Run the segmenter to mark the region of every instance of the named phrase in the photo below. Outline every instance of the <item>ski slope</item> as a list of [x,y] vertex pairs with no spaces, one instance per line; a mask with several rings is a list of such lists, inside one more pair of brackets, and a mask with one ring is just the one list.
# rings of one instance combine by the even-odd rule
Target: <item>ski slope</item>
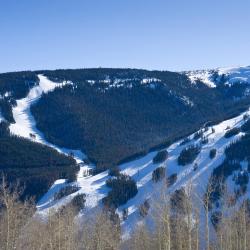
[[[214,134],[211,126],[204,134],[208,139],[208,143],[202,146],[201,151],[193,164],[182,166],[178,166],[177,159],[181,151],[188,145],[199,143],[201,139],[193,140],[194,134],[189,136],[191,141],[184,145],[180,145],[181,141],[176,142],[167,148],[169,155],[168,159],[164,163],[158,164],[153,164],[153,159],[157,152],[152,152],[141,158],[121,165],[119,167],[122,173],[129,175],[136,181],[138,189],[138,194],[124,205],[119,207],[117,211],[122,219],[122,211],[124,208],[128,209],[128,217],[126,221],[122,221],[123,236],[128,237],[135,227],[142,219],[139,214],[138,207],[147,199],[153,199],[159,195],[162,183],[152,183],[152,174],[153,170],[160,166],[166,166],[167,176],[177,173],[177,182],[166,191],[170,194],[183,187],[185,187],[192,182],[193,190],[199,197],[203,197],[210,176],[214,168],[221,164],[224,159],[224,149],[233,141],[243,135],[242,133],[227,139],[223,137],[228,128],[239,127],[244,123],[243,115],[250,114],[249,110],[236,117],[222,122],[217,125],[213,126]],[[101,206],[101,199],[106,196],[109,190],[105,183],[109,176],[107,171],[94,176],[90,176],[84,177],[82,169],[78,175],[76,183],[81,189],[75,193],[63,198],[56,202],[53,199],[58,184],[53,185],[46,196],[38,203],[38,214],[45,216],[52,209],[57,209],[71,200],[77,194],[82,193],[86,193],[86,207],[82,215],[86,214],[96,207]],[[210,150],[215,148],[217,152],[215,159],[210,159],[209,154]],[[196,162],[199,167],[195,172],[193,167]]]
[[[208,139],[208,143],[202,146],[201,152],[199,154],[193,164],[182,166],[178,166],[177,159],[181,151],[187,146],[191,144],[199,143],[201,139],[197,140],[192,139],[194,135],[190,135],[191,142],[184,145],[180,145],[181,141],[179,141],[167,148],[169,155],[168,159],[162,164],[155,165],[152,162],[153,157],[156,153],[148,155],[140,160],[122,166],[124,172],[132,176],[137,181],[138,189],[138,194],[126,204],[119,208],[120,215],[123,208],[127,208],[129,215],[127,220],[123,224],[124,235],[129,235],[133,229],[135,225],[139,223],[142,219],[139,215],[138,208],[146,199],[157,199],[161,190],[160,184],[156,184],[152,182],[152,171],[160,165],[166,166],[167,177],[176,172],[177,176],[177,180],[174,185],[168,188],[167,192],[170,194],[183,187],[185,188],[190,184],[192,184],[193,191],[198,197],[202,198],[206,190],[206,186],[214,168],[215,168],[223,162],[224,158],[224,149],[233,141],[243,135],[242,133],[227,139],[223,137],[227,128],[239,127],[243,124],[244,120],[243,118],[244,114],[249,114],[249,110],[240,115],[232,119],[227,120],[212,127],[215,131],[213,134],[211,126],[204,134]],[[210,159],[209,154],[210,150],[215,148],[217,152],[215,159]],[[193,167],[196,162],[198,166],[198,168],[195,172]],[[138,177],[136,169],[140,170]],[[144,173],[148,173],[145,176]]]
[[55,88],[60,87],[66,84],[71,84],[70,82],[58,83],[53,82],[49,80],[43,75],[38,75],[39,80],[39,84],[30,89],[29,93],[24,99],[17,100],[17,104],[12,110],[15,123],[10,125],[10,132],[15,135],[27,138],[46,145],[55,149],[61,153],[68,154],[73,153],[75,159],[78,163],[82,162],[84,155],[80,150],[74,150],[63,148],[58,147],[46,141],[43,135],[36,127],[36,123],[34,118],[30,110],[31,105],[35,104],[41,97],[43,93],[47,93],[54,90]]
[[[178,166],[177,160],[180,153],[184,148],[191,144],[199,144],[201,139],[194,140],[194,133],[188,137],[192,140],[185,145],[181,145],[181,141],[176,142],[168,147],[169,157],[164,163],[158,164],[153,164],[153,159],[157,152],[152,152],[143,157],[121,165],[119,167],[122,173],[129,175],[136,181],[138,189],[137,195],[122,206],[116,210],[122,218],[122,211],[124,208],[128,209],[128,217],[126,221],[122,221],[122,225],[123,235],[126,237],[132,232],[136,225],[142,221],[137,208],[147,199],[151,200],[159,196],[162,183],[152,183],[152,173],[158,166],[166,166],[167,177],[175,173],[177,174],[177,180],[166,192],[170,194],[182,187],[186,187],[191,182],[198,196],[202,197],[205,191],[210,176],[214,168],[223,162],[224,158],[224,150],[231,142],[240,137],[242,133],[227,139],[223,137],[227,128],[240,127],[244,121],[243,116],[250,113],[248,110],[242,114],[234,118],[222,122],[217,125],[213,126],[214,134],[211,126],[204,134],[208,139],[208,143],[202,146],[202,148],[194,163],[184,166]],[[102,200],[107,194],[109,189],[106,185],[106,181],[109,178],[108,171],[103,172],[94,176],[87,176],[86,171],[92,166],[84,165],[82,162],[84,155],[81,151],[61,148],[46,141],[42,133],[36,127],[36,123],[31,113],[30,109],[31,105],[35,104],[43,94],[52,91],[56,88],[68,83],[61,84],[52,82],[42,75],[38,75],[39,79],[39,84],[30,89],[28,96],[17,101],[17,106],[13,108],[13,115],[16,123],[10,125],[10,133],[20,136],[45,144],[57,150],[62,153],[68,154],[73,152],[78,163],[81,163],[79,172],[75,184],[79,186],[80,190],[72,194],[57,201],[54,200],[54,196],[63,186],[68,185],[64,179],[57,180],[37,204],[37,215],[42,216],[46,216],[51,209],[57,209],[71,201],[74,196],[81,193],[86,194],[86,207],[82,213],[82,216],[96,208],[102,206]],[[210,150],[215,148],[217,152],[215,159],[210,159],[209,154]],[[195,171],[193,167],[196,162],[199,168]]]

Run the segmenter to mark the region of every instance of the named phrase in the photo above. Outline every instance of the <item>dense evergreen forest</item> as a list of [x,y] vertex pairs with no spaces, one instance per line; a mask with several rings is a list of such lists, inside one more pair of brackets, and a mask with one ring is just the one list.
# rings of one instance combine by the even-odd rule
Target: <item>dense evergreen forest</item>
[[183,74],[164,71],[151,71],[131,69],[100,69],[59,70],[36,72],[44,74],[55,82],[70,81],[74,84],[65,86],[43,96],[37,104],[32,107],[32,112],[37,122],[37,127],[44,133],[47,140],[55,144],[71,148],[79,148],[88,155],[89,159],[94,162],[99,170],[105,169],[115,165],[122,161],[129,159],[134,155],[139,155],[147,152],[153,148],[186,135],[197,129],[207,121],[216,122],[237,114],[245,108],[249,102],[249,97],[241,98],[246,88],[243,84],[240,88],[234,86],[230,87],[222,84],[217,88],[210,88],[201,83],[191,84],[188,78]]
[[0,125],[0,172],[7,178],[8,183],[12,183],[18,182],[24,189],[23,197],[29,196],[33,196],[36,200],[47,191],[54,181],[61,178],[65,178],[71,180],[75,179],[75,175],[79,169],[73,158],[64,155],[51,148],[38,143],[33,142],[27,139],[10,135],[7,123],[3,122]]
[[[19,72],[0,74],[0,105],[1,113],[7,122],[13,122],[12,107],[16,105],[16,100],[26,96],[30,88],[37,84],[39,80],[37,74],[43,74],[55,82],[69,81],[73,83],[60,88],[44,95],[31,109],[37,123],[37,127],[43,132],[47,140],[57,145],[82,150],[97,166],[96,172],[116,166],[121,162],[146,153],[152,149],[158,148],[195,131],[207,121],[214,123],[233,116],[245,109],[249,103],[249,98],[244,95],[247,86],[243,84],[230,86],[226,85],[222,78],[217,88],[210,88],[200,82],[192,84],[186,75],[167,71],[152,71],[132,69],[100,69],[63,70],[30,72]],[[18,179],[27,186],[25,193],[39,197],[57,178],[73,178],[78,168],[72,159],[59,154],[53,149],[10,135],[6,123],[1,123],[1,152],[0,167],[13,181]],[[248,142],[246,137],[244,143]]]
[[23,71],[25,72],[18,72],[6,73],[0,74],[0,114],[9,122],[13,123],[14,121],[12,113],[12,106],[16,104],[16,100],[19,99],[23,98],[27,95],[30,88],[37,84],[39,80],[35,72],[27,71]]
[[[246,118],[246,122],[237,131],[237,133],[241,132],[246,133],[238,139],[231,143],[225,150],[225,159],[223,163],[213,170],[213,172],[210,178],[210,183],[214,190],[211,196],[211,207],[219,201],[225,190],[228,179],[232,176],[232,180],[235,184],[235,187],[233,196],[234,203],[243,195],[247,193],[247,186],[249,181],[250,165],[250,119]],[[228,131],[224,134],[227,135]]]

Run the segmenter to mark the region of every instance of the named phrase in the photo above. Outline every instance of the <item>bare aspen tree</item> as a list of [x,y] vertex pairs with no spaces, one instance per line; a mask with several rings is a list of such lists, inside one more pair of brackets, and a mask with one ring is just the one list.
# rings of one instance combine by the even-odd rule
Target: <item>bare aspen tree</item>
[[[196,196],[201,203],[203,208],[204,208],[205,218],[205,248],[206,250],[210,250],[210,213],[212,198],[213,195],[215,190],[214,183],[221,185],[222,183],[223,182],[211,178],[208,182],[206,189],[204,189],[204,196],[202,197],[200,197],[197,193]],[[202,185],[201,186],[202,188]]]
[[246,204],[244,201],[243,206],[243,224],[242,222],[243,228],[243,250],[247,250],[247,217],[246,212],[247,214],[246,209]]
[[[168,195],[167,188],[164,186],[161,193],[157,193],[158,196],[156,200],[150,200],[150,213],[143,218],[139,225],[124,242],[121,241],[121,231],[119,223],[106,211],[99,211],[93,215],[86,214],[80,218],[77,214],[78,212],[72,205],[65,206],[57,211],[52,211],[44,218],[34,214],[34,206],[30,203],[20,201],[19,192],[14,189],[9,190],[5,182],[1,184],[0,232],[0,250],[7,250],[109,250],[127,249],[136,250],[149,250],[153,249],[160,250],[196,250],[200,249],[221,250],[245,250],[249,249],[250,229],[249,217],[250,201],[244,201],[240,200],[237,204],[232,201],[234,197],[225,190],[220,198],[219,209],[211,212],[209,203],[211,199],[213,188],[209,187],[204,197],[197,203],[193,200],[194,189],[191,183],[187,184],[184,191],[179,189],[172,196]],[[205,224],[205,238],[202,243],[201,240],[204,233],[199,231],[202,219]],[[207,230],[211,230],[212,225],[214,228],[216,236],[212,238]],[[204,208],[204,212],[201,216],[201,207]],[[153,224],[148,223],[152,221]]]
[[100,212],[96,214],[94,218],[92,216],[92,223],[87,226],[83,231],[83,238],[84,236],[83,245],[84,249],[89,249],[104,250],[108,249],[111,250],[115,250],[119,249],[120,243],[120,230],[119,225],[114,224],[110,219],[107,213],[105,212]]
[[193,187],[191,182],[189,182],[186,187],[185,192],[186,194],[184,202],[185,215],[187,218],[187,228],[188,246],[188,250],[192,250],[193,249],[192,246],[192,220],[193,214],[192,199],[192,195]]
[[7,184],[3,176],[0,189],[0,204],[2,204],[1,212],[0,217],[0,241],[1,243],[0,248],[6,250],[11,250],[17,248],[18,240],[21,234],[22,229],[27,222],[28,218],[30,218],[33,213],[34,209],[33,205],[27,201],[21,202],[20,199],[20,194],[22,193],[22,189],[17,185],[11,187],[11,189],[7,187]]
[[199,238],[200,238],[199,233],[200,216],[200,212],[198,208],[194,208],[194,212],[195,224],[195,238],[194,249],[199,250],[199,241],[200,243]]
[[205,224],[206,230],[205,228],[206,244],[206,250],[210,250],[210,237],[209,220],[209,209],[211,196],[214,190],[212,184],[212,182],[209,182],[208,185],[207,190],[204,196],[204,200],[205,216],[205,220],[206,220]]
[[160,192],[160,195],[158,200],[157,201],[153,200],[154,204],[153,205],[154,209],[153,216],[155,221],[156,227],[156,235],[158,247],[158,249],[170,250],[171,248],[171,232],[170,217],[169,196],[167,193],[167,183],[164,183]]
[[133,234],[132,234],[130,239],[124,242],[124,246],[129,245],[129,249],[134,250],[146,250],[157,249],[157,247],[153,238],[148,231],[145,225],[143,224],[142,224],[138,226]]

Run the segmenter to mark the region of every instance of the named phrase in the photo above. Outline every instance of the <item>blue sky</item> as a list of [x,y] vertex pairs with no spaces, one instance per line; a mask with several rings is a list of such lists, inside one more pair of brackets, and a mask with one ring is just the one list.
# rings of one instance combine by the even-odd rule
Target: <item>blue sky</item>
[[250,65],[250,17],[249,13],[250,7],[250,0],[229,1],[223,0],[127,0],[8,0],[0,0],[0,72],[24,70],[67,68],[105,67],[126,67],[167,70],[181,70],[210,68],[221,66]]

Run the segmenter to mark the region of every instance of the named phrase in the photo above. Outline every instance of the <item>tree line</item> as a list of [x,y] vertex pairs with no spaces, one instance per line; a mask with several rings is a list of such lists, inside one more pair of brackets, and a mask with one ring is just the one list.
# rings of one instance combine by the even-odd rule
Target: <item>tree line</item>
[[1,121],[0,126],[0,173],[2,173],[6,176],[6,180],[10,183],[18,182],[25,187],[23,194],[23,198],[26,196],[33,197],[37,200],[44,194],[46,193],[55,180],[63,178],[67,179],[71,181],[75,180],[79,168],[73,158],[57,152],[56,150],[44,145],[17,136],[11,135],[7,123]]

